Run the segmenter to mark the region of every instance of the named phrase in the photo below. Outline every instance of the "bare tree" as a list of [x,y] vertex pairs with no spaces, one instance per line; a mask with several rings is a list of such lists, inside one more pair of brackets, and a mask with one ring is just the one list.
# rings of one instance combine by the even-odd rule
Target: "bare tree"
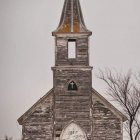
[[125,129],[128,133],[130,138],[130,140],[140,140],[140,73],[136,75],[131,72],[126,73],[128,74],[123,74],[115,72],[115,73],[110,70],[111,69],[107,69],[104,71],[100,70],[99,76],[98,77],[106,83],[108,87],[107,91],[109,95],[113,98],[113,100],[120,104],[121,107],[125,115],[127,116],[128,120],[125,124]]

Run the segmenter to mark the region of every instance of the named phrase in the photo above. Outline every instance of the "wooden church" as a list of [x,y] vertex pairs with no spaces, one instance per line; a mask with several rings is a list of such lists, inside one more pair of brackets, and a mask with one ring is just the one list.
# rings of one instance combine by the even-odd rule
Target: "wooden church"
[[22,140],[123,140],[123,122],[126,121],[126,117],[103,97],[94,89],[92,87],[92,68],[89,64],[89,37],[93,33],[87,29],[85,25],[80,5],[79,0],[65,0],[65,1],[60,22],[58,27],[52,34],[55,38],[55,65],[52,69],[53,73],[53,88],[45,95],[40,99],[28,110],[18,119],[19,124],[22,125],[22,133],[23,137]]

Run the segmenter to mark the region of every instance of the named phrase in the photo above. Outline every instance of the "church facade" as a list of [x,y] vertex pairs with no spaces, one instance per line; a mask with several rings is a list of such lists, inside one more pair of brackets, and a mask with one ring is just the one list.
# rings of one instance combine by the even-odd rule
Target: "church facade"
[[52,69],[53,73],[53,88],[45,95],[40,99],[26,112],[18,119],[19,124],[22,125],[22,130],[23,140],[123,140],[123,123],[127,118],[103,97],[94,89],[92,87],[92,68],[89,64],[89,38],[93,33],[87,29],[85,25],[80,5],[79,0],[65,0],[65,1],[60,22],[58,27],[52,34],[55,38],[55,65]]

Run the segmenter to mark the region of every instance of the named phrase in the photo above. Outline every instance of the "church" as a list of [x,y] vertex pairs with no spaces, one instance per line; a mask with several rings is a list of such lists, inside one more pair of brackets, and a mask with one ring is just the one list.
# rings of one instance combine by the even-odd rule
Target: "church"
[[33,105],[30,109],[25,112],[18,120],[19,124],[22,125],[22,140],[123,140],[123,122],[128,119],[116,108],[110,103],[94,89],[92,87],[92,66],[89,65],[89,38],[92,34],[92,32],[86,28],[79,0],[65,0],[61,17],[58,27],[52,34],[55,38],[55,64],[52,68],[53,74],[53,88]]

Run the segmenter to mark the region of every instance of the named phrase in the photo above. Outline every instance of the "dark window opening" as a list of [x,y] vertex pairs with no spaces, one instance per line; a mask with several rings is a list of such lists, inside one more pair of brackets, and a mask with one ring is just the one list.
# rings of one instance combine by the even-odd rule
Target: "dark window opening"
[[56,134],[56,137],[60,137],[60,134]]
[[71,81],[68,85],[68,90],[77,90],[78,89],[76,83],[73,81]]
[[76,40],[74,39],[69,39],[68,42],[68,58],[76,58]]

